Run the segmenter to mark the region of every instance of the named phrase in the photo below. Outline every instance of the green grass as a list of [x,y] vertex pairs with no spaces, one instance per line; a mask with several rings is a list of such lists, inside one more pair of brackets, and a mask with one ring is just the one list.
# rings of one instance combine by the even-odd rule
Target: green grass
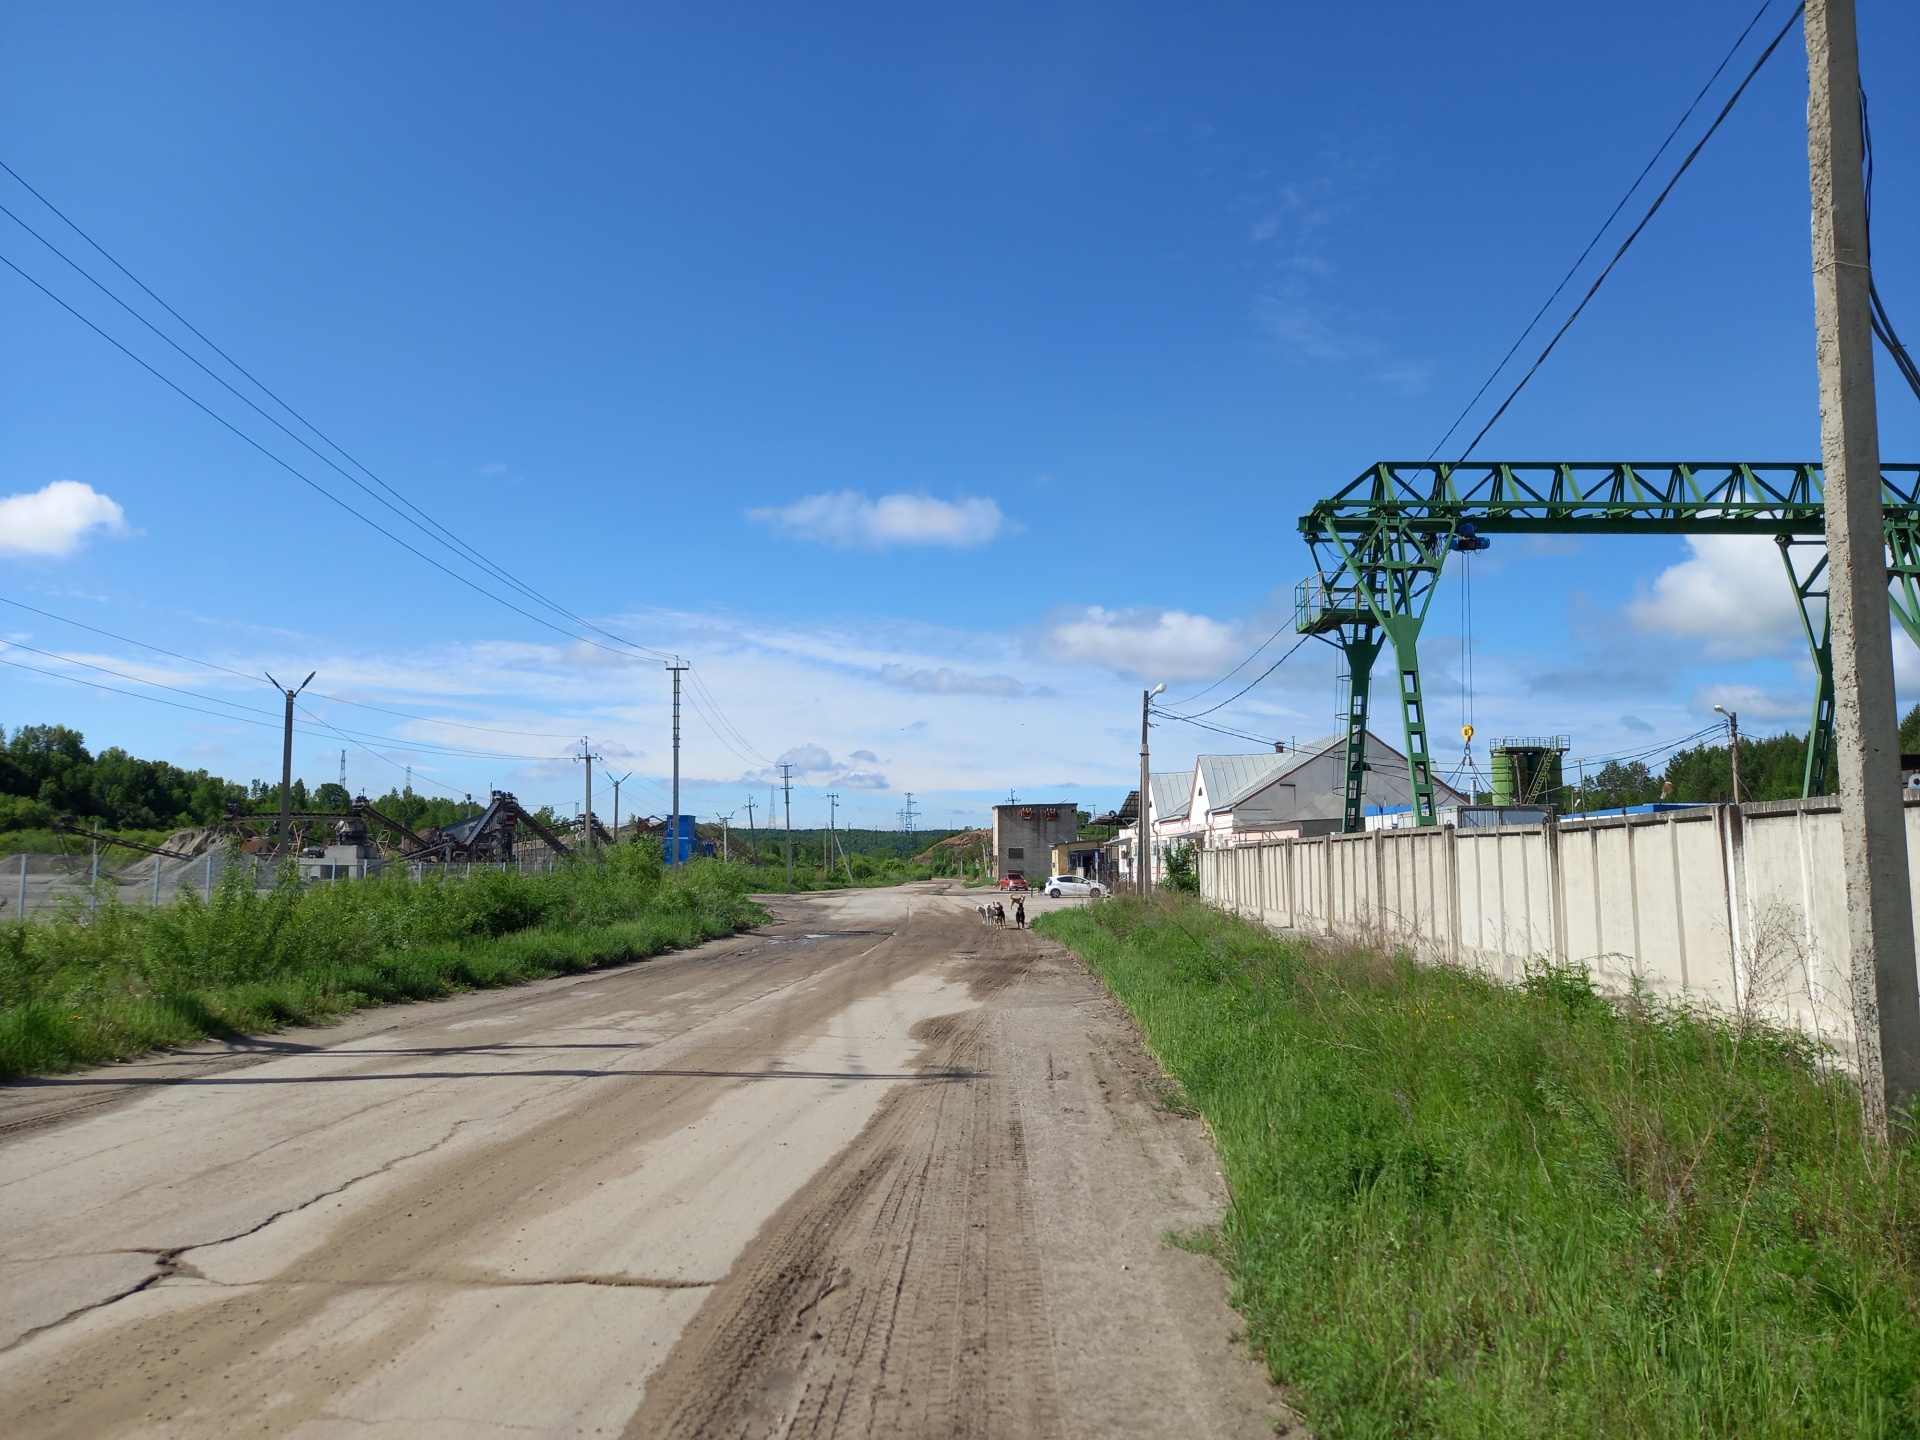
[[667,875],[650,847],[626,847],[546,874],[495,873],[414,881],[399,873],[361,883],[304,889],[289,877],[271,892],[256,892],[235,866],[208,902],[189,889],[160,910],[109,903],[92,916],[75,904],[50,922],[0,927],[0,1078],[56,1071],[219,1035],[243,1034],[326,1018],[367,1006],[506,984],[645,957],[725,935],[765,917],[745,895],[751,880],[744,868],[702,861]]
[[1855,1090],[1802,1038],[1594,992],[1583,973],[1541,969],[1519,988],[1375,954],[1320,950],[1279,940],[1192,901],[1161,896],[1051,913],[1036,927],[1082,954],[1139,1021],[1150,1046],[1214,1131],[1233,1198],[1218,1241],[1253,1340],[1321,1438],[1423,1436],[1891,1437],[1920,1435],[1920,1289],[1915,1276],[1920,1190],[1906,1145],[1878,1154],[1862,1146]]

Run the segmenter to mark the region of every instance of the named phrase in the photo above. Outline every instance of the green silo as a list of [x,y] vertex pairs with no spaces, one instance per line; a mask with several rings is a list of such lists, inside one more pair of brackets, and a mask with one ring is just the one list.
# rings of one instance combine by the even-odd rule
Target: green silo
[[1490,749],[1492,803],[1497,806],[1534,805],[1560,806],[1563,783],[1562,758],[1569,742],[1565,736],[1547,737],[1509,737],[1496,742]]

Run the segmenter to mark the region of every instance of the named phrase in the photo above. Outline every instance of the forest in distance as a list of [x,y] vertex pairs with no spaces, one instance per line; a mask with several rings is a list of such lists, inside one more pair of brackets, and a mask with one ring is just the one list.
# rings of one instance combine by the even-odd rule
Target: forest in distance
[[[81,732],[59,723],[0,728],[0,845],[16,849],[23,832],[47,832],[62,817],[123,835],[156,836],[181,828],[216,823],[235,805],[244,813],[271,814],[279,809],[278,782],[256,779],[244,784],[201,770],[134,756],[118,745],[91,752]],[[1733,799],[1728,747],[1717,740],[1676,751],[1657,769],[1644,760],[1614,761],[1580,777],[1568,776],[1563,809],[1588,811],[1664,800],[1722,802]],[[1765,737],[1742,736],[1740,745],[1742,800],[1758,801],[1794,798],[1800,794],[1805,735],[1785,732]],[[371,798],[376,808],[416,830],[449,824],[479,811],[480,801],[419,795],[408,784]],[[960,832],[954,829],[917,831],[842,829],[836,832],[841,851],[907,859]],[[784,831],[763,818],[758,826],[729,826],[725,841],[740,859],[751,850],[768,859],[784,855]],[[295,812],[346,810],[353,797],[335,781],[311,784],[296,777],[290,798]],[[796,864],[822,864],[826,848],[824,828],[795,827]],[[1901,721],[1901,751],[1920,754],[1920,704]],[[722,826],[702,821],[701,840],[722,840]],[[568,819],[548,806],[534,813],[554,824]]]
[[[0,849],[36,848],[56,820],[70,818],[101,831],[155,843],[171,830],[217,823],[234,804],[245,814],[275,815],[279,808],[279,783],[255,779],[246,785],[162,760],[141,759],[116,746],[92,753],[82,733],[64,725],[48,724],[0,729]],[[417,831],[447,825],[481,810],[481,802],[420,795],[408,785],[369,799],[375,808]],[[908,832],[843,828],[835,832],[839,853],[906,860],[958,832],[945,829]],[[785,830],[767,825],[722,827],[718,822],[700,822],[699,837],[743,860],[756,850],[762,863],[784,863]],[[311,785],[297,777],[292,784],[291,807],[296,813],[345,811],[354,797],[335,781]],[[821,866],[826,847],[825,829],[794,827],[795,866]],[[546,805],[533,812],[544,823],[559,824],[571,818]],[[612,816],[595,803],[605,822]]]
[[[1733,799],[1730,754],[1723,740],[1677,750],[1658,771],[1642,760],[1611,762],[1567,786],[1562,808],[1568,811],[1590,811],[1662,801],[1726,802]],[[1768,737],[1740,736],[1741,800],[1751,802],[1799,798],[1802,790],[1806,750],[1806,734],[1787,732]],[[1903,753],[1920,753],[1920,704],[1905,714],[1900,727],[1900,747]]]

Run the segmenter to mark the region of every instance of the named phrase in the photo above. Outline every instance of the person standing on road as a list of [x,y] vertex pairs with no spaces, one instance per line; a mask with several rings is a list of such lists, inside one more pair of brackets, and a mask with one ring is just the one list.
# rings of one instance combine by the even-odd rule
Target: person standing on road
[[1026,925],[1026,915],[1023,898],[1016,898],[1014,917],[1016,928],[1024,929]]

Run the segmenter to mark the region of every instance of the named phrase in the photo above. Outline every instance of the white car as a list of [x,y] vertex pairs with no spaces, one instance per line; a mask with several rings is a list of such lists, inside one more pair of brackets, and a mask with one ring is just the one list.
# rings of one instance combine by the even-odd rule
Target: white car
[[1041,888],[1050,898],[1075,897],[1087,897],[1098,898],[1104,893],[1100,884],[1069,875],[1053,876]]

